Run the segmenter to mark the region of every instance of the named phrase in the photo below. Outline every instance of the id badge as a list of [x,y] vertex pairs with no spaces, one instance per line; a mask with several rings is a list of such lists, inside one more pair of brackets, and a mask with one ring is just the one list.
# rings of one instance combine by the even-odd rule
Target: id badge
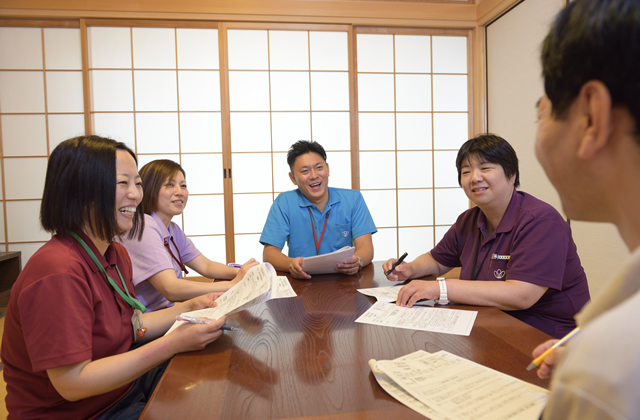
[[144,328],[142,322],[142,313],[139,309],[135,309],[131,320],[133,328],[134,336],[134,341],[137,341],[137,338],[142,338],[145,334],[148,328]]

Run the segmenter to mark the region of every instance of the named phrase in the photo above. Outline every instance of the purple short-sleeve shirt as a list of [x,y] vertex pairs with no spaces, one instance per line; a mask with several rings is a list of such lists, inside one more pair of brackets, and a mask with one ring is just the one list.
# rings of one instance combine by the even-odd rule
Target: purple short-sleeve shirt
[[138,299],[146,306],[148,311],[156,311],[173,305],[173,303],[167,300],[152,284],[146,281],[152,276],[167,269],[174,269],[177,278],[183,278],[182,270],[178,264],[172,257],[164,245],[164,240],[167,240],[175,257],[180,256],[185,264],[199,256],[201,253],[175,222],[171,222],[168,229],[164,225],[161,219],[155,212],[150,215],[145,215],[145,225],[142,240],[123,238],[117,238],[126,248],[133,263],[133,282]]
[[[590,298],[586,276],[580,262],[569,225],[552,206],[526,193],[514,190],[511,200],[499,225],[489,237],[485,239],[486,217],[478,207],[465,211],[430,253],[437,262],[447,267],[461,267],[460,279],[467,279],[502,281],[509,279],[540,285],[549,288],[537,302],[527,310],[505,311],[509,314],[555,337],[561,337],[576,327],[574,316]],[[475,258],[475,274],[473,272]]]

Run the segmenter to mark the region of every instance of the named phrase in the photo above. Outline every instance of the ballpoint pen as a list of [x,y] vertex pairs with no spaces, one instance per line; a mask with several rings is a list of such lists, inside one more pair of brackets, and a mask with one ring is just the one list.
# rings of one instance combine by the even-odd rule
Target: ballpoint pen
[[[194,317],[183,315],[181,315],[176,317],[177,322],[178,321],[183,321],[194,324],[208,324],[212,321],[211,320]],[[221,327],[222,330],[235,331],[240,329],[236,327],[235,327],[225,324],[224,323]]]
[[385,274],[387,276],[393,272],[398,265],[402,263],[405,258],[406,258],[408,254],[406,251],[392,266]]
[[577,327],[561,339],[535,359],[527,366],[527,370],[529,371],[541,365],[544,360],[548,357],[555,348],[560,346],[567,342],[571,338],[581,330]]

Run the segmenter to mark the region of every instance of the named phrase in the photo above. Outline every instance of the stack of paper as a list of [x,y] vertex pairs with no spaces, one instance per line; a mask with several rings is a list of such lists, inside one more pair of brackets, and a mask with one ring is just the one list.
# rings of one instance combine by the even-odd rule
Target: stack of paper
[[392,396],[410,408],[434,420],[467,420],[471,419],[484,420],[537,420],[547,401],[548,391],[536,386],[444,351],[431,354],[421,350],[394,360],[384,361],[369,360],[369,365],[378,383]]
[[[271,299],[297,296],[286,277],[278,275],[270,263],[264,263],[257,266],[252,267],[245,275],[242,280],[231,288],[216,300],[218,305],[216,307],[187,312],[181,314],[188,316],[202,318],[218,319],[224,315],[240,311]],[[185,321],[176,321],[165,335],[168,334]]]
[[355,247],[351,246],[346,246],[330,253],[314,256],[304,258],[302,266],[302,270],[308,274],[312,275],[319,274],[328,274],[337,272],[336,267],[339,264],[353,257]]

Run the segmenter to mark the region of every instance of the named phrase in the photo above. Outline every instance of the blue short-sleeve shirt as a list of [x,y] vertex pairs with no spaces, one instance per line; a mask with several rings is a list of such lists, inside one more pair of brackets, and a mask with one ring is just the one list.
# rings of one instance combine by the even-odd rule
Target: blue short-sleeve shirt
[[326,217],[327,223],[319,250],[319,254],[324,254],[335,251],[346,246],[352,246],[355,238],[366,234],[378,232],[361,193],[357,190],[334,188],[328,188],[329,194],[329,201],[322,212],[314,205],[297,189],[281,193],[273,203],[268,215],[260,240],[263,245],[269,244],[281,249],[287,244],[289,248],[288,256],[293,258],[301,256],[305,257],[317,255],[313,229],[315,228],[316,237],[319,242],[322,233]]

